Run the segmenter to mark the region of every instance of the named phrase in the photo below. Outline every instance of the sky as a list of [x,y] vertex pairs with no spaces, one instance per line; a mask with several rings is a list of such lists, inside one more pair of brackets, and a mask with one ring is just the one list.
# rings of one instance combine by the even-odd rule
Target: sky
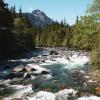
[[34,10],[38,9],[42,11],[48,16],[52,19],[55,20],[59,21],[59,23],[62,19],[66,19],[66,22],[70,24],[71,25],[75,23],[76,17],[76,16],[80,16],[79,17],[84,15],[86,14],[86,10],[89,4],[91,4],[92,0],[5,0],[5,2],[9,4],[9,7],[13,6],[14,4],[16,7],[17,12],[21,5],[21,7],[23,12],[30,12],[30,13]]

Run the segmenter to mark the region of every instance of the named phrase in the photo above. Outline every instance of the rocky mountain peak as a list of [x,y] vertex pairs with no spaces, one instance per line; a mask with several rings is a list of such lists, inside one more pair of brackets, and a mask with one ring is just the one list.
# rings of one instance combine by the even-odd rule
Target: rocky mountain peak
[[45,15],[45,13],[38,9],[31,12],[33,13],[31,14],[36,15]]
[[33,25],[40,26],[42,26],[50,24],[54,21],[50,19],[52,18],[50,18],[42,11],[38,9],[35,10],[31,12],[33,13],[25,13],[28,17],[30,21],[31,21]]

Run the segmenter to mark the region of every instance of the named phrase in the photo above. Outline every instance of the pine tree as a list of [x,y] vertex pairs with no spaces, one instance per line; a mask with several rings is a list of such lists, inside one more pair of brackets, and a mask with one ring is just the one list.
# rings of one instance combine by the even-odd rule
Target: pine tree
[[11,9],[10,9],[13,19],[16,18],[16,9],[15,4],[12,8],[11,6]]
[[23,18],[22,11],[22,9],[20,5],[19,13],[20,14],[18,14],[20,18]]

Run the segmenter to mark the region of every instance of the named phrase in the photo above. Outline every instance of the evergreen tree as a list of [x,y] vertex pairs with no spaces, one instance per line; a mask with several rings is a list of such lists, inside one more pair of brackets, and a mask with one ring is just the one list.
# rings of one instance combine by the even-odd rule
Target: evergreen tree
[[11,9],[10,9],[13,19],[16,18],[16,9],[15,4],[12,8],[11,6]]
[[20,14],[18,14],[21,19],[23,17],[22,13],[22,9],[20,5],[19,13]]

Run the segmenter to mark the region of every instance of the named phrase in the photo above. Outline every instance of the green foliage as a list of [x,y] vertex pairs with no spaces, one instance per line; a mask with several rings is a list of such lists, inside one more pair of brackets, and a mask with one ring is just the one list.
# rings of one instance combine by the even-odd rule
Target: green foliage
[[31,25],[27,25],[30,23],[27,23],[27,19],[23,17],[17,17],[19,18],[15,18],[14,25],[14,31],[13,29],[14,33],[14,36],[17,43],[17,45],[19,49],[20,51],[21,49],[21,51],[30,49],[34,47],[34,41],[33,37],[34,37],[32,28],[28,27]]
[[68,42],[67,37],[66,35],[63,42],[62,41],[62,46],[65,47],[67,47]]
[[100,64],[100,48],[97,49],[93,50],[92,49],[91,56],[91,60],[93,64]]
[[87,12],[89,12],[93,14],[95,14],[99,13],[100,15],[100,0],[94,0],[92,4],[91,4],[87,10]]
[[91,59],[92,63],[96,64],[100,64],[100,0],[94,0],[94,1],[90,6],[87,11],[89,11],[87,12],[91,14],[90,15],[93,20],[91,27],[92,33],[92,37],[91,35],[92,39],[91,37],[92,44],[91,47],[92,45]]
[[66,34],[66,36],[64,38],[63,43],[62,41],[62,46],[65,47],[69,48],[72,47],[71,41],[72,37],[71,38],[72,34],[70,33]]
[[35,44],[38,48],[40,45],[40,38],[39,34],[37,34],[35,40],[35,41],[36,44]]
[[62,46],[62,42],[64,41],[64,39],[67,31],[69,34],[69,32],[68,28],[71,27],[64,24],[66,23],[60,22],[62,23],[55,22],[51,24],[44,27],[40,29],[38,29],[36,37],[36,44],[38,44],[38,46],[42,46],[55,47],[61,47]]

